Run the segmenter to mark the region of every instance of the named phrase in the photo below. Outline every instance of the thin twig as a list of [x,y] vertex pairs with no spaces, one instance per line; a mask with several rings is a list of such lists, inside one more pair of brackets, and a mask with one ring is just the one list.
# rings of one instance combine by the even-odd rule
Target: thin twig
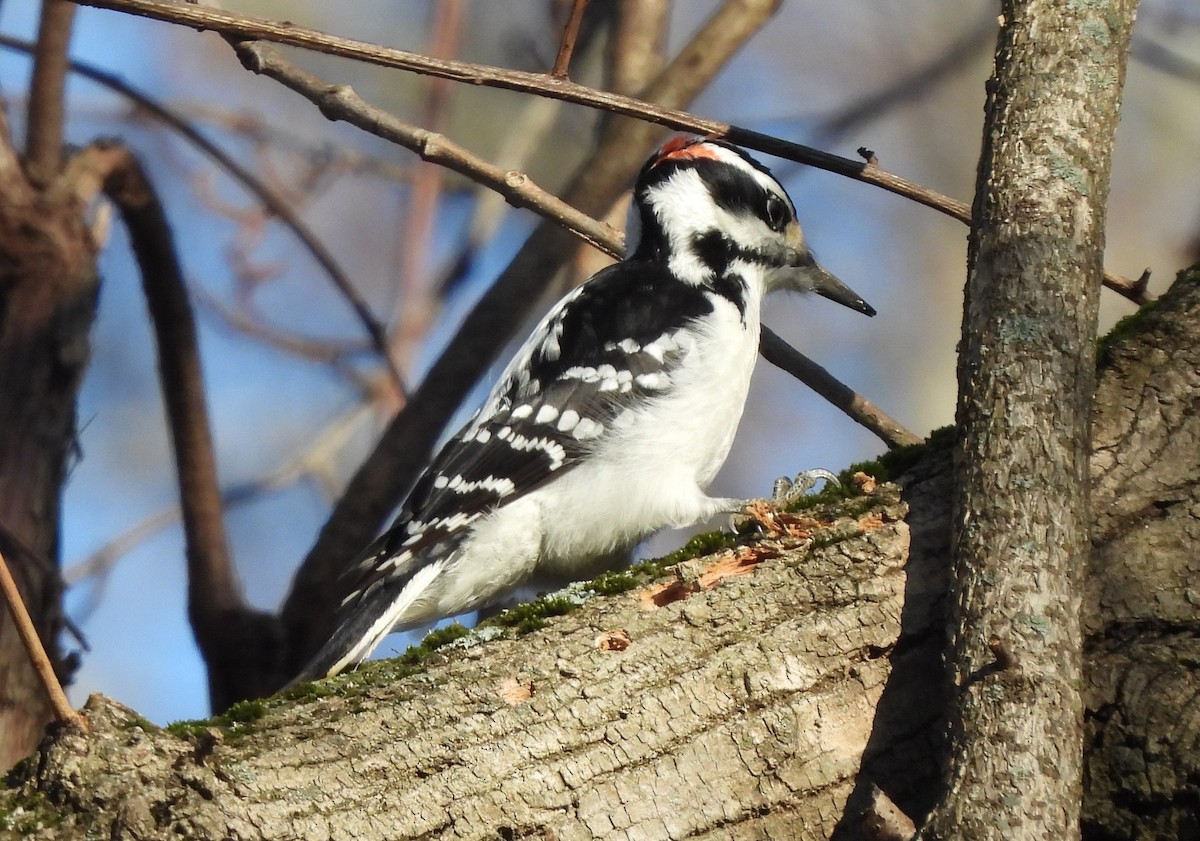
[[28,612],[5,558],[0,553],[0,587],[17,631],[35,672],[45,691],[56,718],[60,722],[90,732],[86,720],[72,708],[62,689],[49,658]]
[[588,4],[588,0],[573,0],[571,11],[564,29],[557,54],[551,74],[555,79],[566,79],[568,75],[569,64],[574,51],[576,42],[584,12]]
[[[332,55],[481,86],[501,88],[550,97],[651,122],[677,130],[726,139],[733,143],[778,157],[804,163],[885,189],[969,224],[972,211],[967,203],[953,199],[868,163],[857,161],[723,122],[703,118],[678,110],[588,87],[546,75],[426,56],[331,35],[284,22],[239,15],[207,7],[167,4],[150,0],[80,0],[81,4],[119,11],[220,33],[233,40],[255,39],[290,45]],[[1133,280],[1106,272],[1103,283],[1139,305],[1147,300],[1145,289]]]
[[[103,86],[134,102],[138,107],[166,124],[203,153],[238,182],[298,238],[352,309],[389,372],[402,396],[405,392],[404,383],[398,370],[390,363],[384,326],[376,320],[369,307],[328,249],[286,202],[256,176],[201,133],[187,120],[116,76],[84,62],[70,61],[70,70]],[[27,53],[34,53],[34,44],[0,33],[0,46]]]
[[[432,301],[431,284],[427,269],[438,208],[445,180],[445,168],[431,165],[418,165],[413,173],[406,212],[402,214],[405,222],[402,239],[403,249],[388,351],[397,366],[403,370],[415,355],[419,338],[426,334],[437,309]],[[436,5],[429,46],[431,55],[451,57],[456,53],[462,26],[462,0],[441,0]],[[454,88],[445,79],[429,78],[421,122],[432,131],[439,131]]]
[[43,0],[36,45],[33,51],[34,64],[31,82],[26,138],[26,157],[29,176],[34,184],[46,184],[57,175],[62,166],[64,141],[65,81],[69,64],[69,44],[77,5],[63,0]]
[[890,449],[918,443],[925,439],[914,434],[880,408],[842,383],[822,367],[791,346],[770,329],[764,326],[761,333],[759,350],[763,358],[800,380],[848,416],[881,439]]
[[345,121],[413,151],[426,161],[438,164],[466,176],[495,190],[514,206],[529,208],[569,228],[591,244],[599,247],[616,232],[538,187],[523,173],[492,165],[443,135],[419,128],[365,102],[350,86],[329,84],[287,60],[269,45],[244,42],[234,45],[240,59],[252,71],[273,78],[316,104],[328,119]]

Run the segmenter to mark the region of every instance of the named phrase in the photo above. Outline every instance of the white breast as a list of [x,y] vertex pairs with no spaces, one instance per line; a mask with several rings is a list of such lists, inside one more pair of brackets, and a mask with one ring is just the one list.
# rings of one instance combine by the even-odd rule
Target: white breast
[[531,496],[541,508],[542,554],[539,571],[560,570],[566,578],[582,559],[605,556],[629,547],[662,527],[691,525],[722,510],[723,501],[713,501],[705,493],[727,456],[741,418],[757,354],[759,331],[758,300],[749,301],[744,324],[741,313],[726,299],[714,296],[715,312],[674,337],[687,356],[671,376],[670,390],[617,418],[604,440],[602,450]]

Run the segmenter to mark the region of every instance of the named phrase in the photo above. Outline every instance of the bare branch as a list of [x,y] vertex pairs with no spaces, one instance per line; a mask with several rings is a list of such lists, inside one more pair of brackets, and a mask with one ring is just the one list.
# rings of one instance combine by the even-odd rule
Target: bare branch
[[137,259],[157,339],[162,390],[175,447],[188,542],[190,607],[193,616],[214,614],[242,605],[241,590],[228,553],[194,317],[175,251],[173,237],[159,201],[135,158],[121,146],[92,146],[82,154],[101,160],[106,171],[105,191],[117,206],[130,232],[131,245]]
[[725,138],[742,146],[814,166],[880,186],[966,222],[970,219],[968,205],[862,163],[722,122],[698,117],[676,109],[607,92],[546,75],[446,59],[439,59],[323,33],[285,22],[240,15],[213,8],[139,0],[83,0],[83,4],[138,15],[220,33],[232,40],[259,40],[299,47],[327,54],[485,87],[495,87],[555,98],[616,114],[638,118],[672,129]]
[[253,71],[273,78],[315,103],[326,117],[333,120],[343,120],[413,151],[426,161],[441,165],[486,185],[504,196],[514,206],[532,209],[575,231],[588,242],[601,248],[616,232],[538,187],[525,174],[492,165],[442,135],[419,128],[365,102],[350,86],[329,84],[285,59],[275,50],[266,44],[240,43],[234,46],[241,60]]
[[573,53],[583,15],[589,0],[573,0],[572,8],[561,39],[558,51],[551,74],[555,79],[566,79],[568,75],[569,64]]
[[69,44],[76,8],[76,4],[62,0],[43,0],[33,67],[26,137],[26,159],[30,180],[36,185],[45,185],[58,174],[62,166],[64,138],[64,91],[69,62]]
[[[445,168],[431,165],[418,165],[414,170],[406,211],[403,215],[406,222],[403,238],[404,243],[388,352],[398,367],[405,368],[414,355],[420,338],[426,334],[436,308],[432,300],[427,264],[437,211],[445,180]],[[456,53],[462,22],[462,0],[441,0],[436,5],[430,40],[430,54],[441,57],[451,57]],[[442,126],[453,88],[445,79],[429,78],[421,122],[433,132]]]
[[[135,103],[141,109],[167,125],[209,158],[241,185],[298,238],[352,309],[390,373],[401,394],[405,391],[399,372],[390,364],[384,327],[374,318],[369,307],[330,252],[283,198],[199,131],[187,120],[116,76],[84,62],[70,61],[70,70],[111,90]],[[0,46],[28,53],[34,52],[34,45],[0,33]]]
[[763,358],[800,380],[852,419],[877,436],[891,449],[922,442],[923,438],[914,434],[880,408],[839,381],[822,367],[791,346],[774,332],[764,326],[761,334],[759,350]]
[[4,556],[0,553],[0,587],[18,633],[27,652],[32,666],[46,693],[58,721],[80,728],[86,733],[89,729],[87,723],[70,705],[55,674],[53,666],[39,637]]
[[136,159],[124,148],[109,144],[91,146],[72,161],[66,178],[84,185],[100,174],[106,193],[117,206],[128,229],[156,336],[162,392],[174,445],[187,550],[188,584],[188,611],[195,637],[207,664],[211,704],[219,710],[240,699],[262,694],[275,680],[271,666],[279,646],[271,619],[247,607],[228,549],[193,314],[176,255],[172,234],[159,200]]
[[[651,122],[665,127],[725,139],[733,143],[785,159],[797,161],[876,186],[970,224],[971,208],[964,202],[943,195],[875,166],[722,122],[698,117],[677,109],[598,90],[546,75],[430,57],[330,35],[283,22],[238,15],[206,7],[160,3],[153,0],[81,0],[81,4],[135,14],[204,30],[217,31],[233,41],[255,39],[290,45],[328,54],[476,85],[508,89],[545,96]],[[1106,272],[1104,284],[1138,304],[1148,300],[1134,281]]]

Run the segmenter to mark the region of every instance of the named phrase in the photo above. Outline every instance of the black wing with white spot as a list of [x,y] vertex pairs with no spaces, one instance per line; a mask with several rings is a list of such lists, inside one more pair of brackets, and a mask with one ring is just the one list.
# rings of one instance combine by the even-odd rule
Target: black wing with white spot
[[348,608],[382,581],[394,582],[414,575],[429,548],[468,528],[477,518],[533,490],[575,464],[603,436],[613,421],[633,404],[670,389],[672,372],[685,352],[681,329],[713,309],[703,290],[677,283],[656,263],[623,262],[602,271],[565,299],[546,317],[510,363],[482,409],[441,451],[418,482],[393,526],[367,550],[349,574],[359,580],[345,603]]

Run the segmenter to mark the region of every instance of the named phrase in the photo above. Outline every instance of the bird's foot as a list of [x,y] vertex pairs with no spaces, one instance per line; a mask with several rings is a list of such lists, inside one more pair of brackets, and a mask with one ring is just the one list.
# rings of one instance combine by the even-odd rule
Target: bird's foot
[[751,522],[769,530],[773,527],[776,515],[785,512],[798,500],[812,490],[823,480],[828,487],[841,485],[836,475],[826,469],[813,469],[799,473],[793,480],[783,476],[775,480],[771,498],[746,500],[731,519],[731,526],[735,531],[740,530]]

